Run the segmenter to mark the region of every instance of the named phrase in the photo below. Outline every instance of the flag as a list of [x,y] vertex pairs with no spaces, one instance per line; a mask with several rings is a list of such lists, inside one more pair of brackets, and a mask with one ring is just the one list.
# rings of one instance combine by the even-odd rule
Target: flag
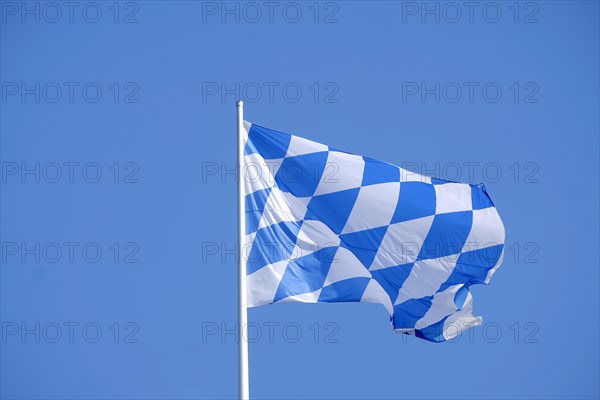
[[276,131],[244,121],[245,144],[242,171],[246,218],[244,255],[246,262],[248,307],[287,302],[357,302],[380,303],[387,309],[394,331],[413,335],[435,342],[450,340],[469,327],[481,324],[482,319],[472,315],[472,296],[468,288],[474,284],[487,284],[502,261],[505,237],[503,224],[484,186],[454,182],[421,175],[388,163],[349,153],[297,136]]

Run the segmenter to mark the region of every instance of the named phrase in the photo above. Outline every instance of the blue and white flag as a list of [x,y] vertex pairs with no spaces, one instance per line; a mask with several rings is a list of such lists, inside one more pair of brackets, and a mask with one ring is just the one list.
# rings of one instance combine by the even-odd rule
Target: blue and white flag
[[244,122],[245,143],[243,172],[246,217],[247,302],[249,307],[286,302],[365,302],[382,304],[388,310],[394,330],[436,342],[450,340],[468,327],[481,324],[481,317],[472,316],[472,296],[468,288],[474,284],[487,284],[502,261],[505,237],[503,224],[484,186],[459,183],[424,176],[381,161],[341,151],[307,139]]

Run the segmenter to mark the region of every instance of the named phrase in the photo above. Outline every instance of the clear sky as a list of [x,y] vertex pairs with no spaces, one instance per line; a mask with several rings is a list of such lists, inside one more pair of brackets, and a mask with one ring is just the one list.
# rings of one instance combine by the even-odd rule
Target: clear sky
[[75,4],[1,1],[0,51],[1,73],[1,291],[0,394],[2,398],[232,398],[237,395],[236,320],[236,242],[235,99],[245,98],[247,120],[444,179],[486,184],[508,232],[505,261],[488,286],[473,286],[474,311],[485,323],[451,343],[435,344],[392,332],[384,307],[371,304],[277,305],[251,309],[250,390],[253,398],[599,398],[599,6],[595,1],[481,2],[274,2],[80,2]]

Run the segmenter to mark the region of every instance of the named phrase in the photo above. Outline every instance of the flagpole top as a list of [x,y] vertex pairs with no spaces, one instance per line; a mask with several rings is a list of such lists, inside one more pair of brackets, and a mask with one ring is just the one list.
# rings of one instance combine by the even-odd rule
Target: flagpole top
[[239,100],[241,101],[237,101],[236,103],[236,107],[243,107],[243,101]]

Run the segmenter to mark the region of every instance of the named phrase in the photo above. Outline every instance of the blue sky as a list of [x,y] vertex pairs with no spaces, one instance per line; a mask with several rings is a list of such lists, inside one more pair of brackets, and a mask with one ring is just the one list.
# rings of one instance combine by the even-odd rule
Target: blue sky
[[251,309],[250,388],[253,398],[599,398],[599,349],[599,5],[594,1],[475,2],[469,7],[460,2],[278,2],[270,6],[260,2],[81,2],[71,7],[60,3],[1,1],[0,39],[1,81],[1,318],[0,397],[7,398],[232,398],[237,395],[236,322],[236,242],[235,99],[243,97],[247,120],[441,178],[486,185],[507,227],[506,259],[489,286],[472,287],[475,313],[485,321],[452,343],[435,344],[392,333],[384,307],[367,304],[277,305]]

